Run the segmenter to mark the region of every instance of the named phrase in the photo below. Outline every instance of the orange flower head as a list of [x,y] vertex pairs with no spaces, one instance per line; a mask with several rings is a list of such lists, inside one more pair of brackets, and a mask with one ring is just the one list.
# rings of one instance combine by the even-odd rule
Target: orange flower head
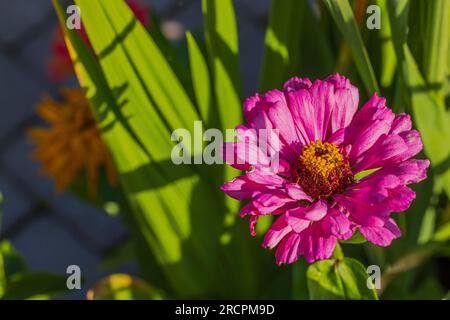
[[92,195],[96,195],[100,170],[104,168],[110,185],[117,185],[117,176],[110,153],[102,139],[84,92],[80,89],[62,89],[63,100],[59,102],[46,95],[37,108],[38,115],[48,123],[48,127],[32,128],[28,130],[29,137],[37,147],[32,156],[42,164],[41,171],[55,180],[57,191],[63,191],[69,187],[84,174],[86,175],[88,192]]

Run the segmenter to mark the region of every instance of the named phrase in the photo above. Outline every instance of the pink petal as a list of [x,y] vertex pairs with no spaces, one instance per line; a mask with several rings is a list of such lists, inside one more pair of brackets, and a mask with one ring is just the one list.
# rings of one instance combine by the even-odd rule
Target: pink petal
[[351,237],[352,232],[349,233],[350,229],[351,223],[347,216],[336,209],[329,209],[326,217],[320,222],[323,230],[326,234],[335,236],[340,239],[344,239],[350,235]]
[[293,207],[296,205],[296,202],[288,196],[283,191],[277,190],[267,190],[255,197],[253,201],[254,206],[255,206],[260,214],[277,214]]
[[331,117],[331,133],[333,133],[340,129],[344,128],[349,125],[358,107],[359,99],[359,93],[357,88],[351,84],[348,79],[338,74],[336,74],[327,78],[326,81],[332,83],[334,86],[334,92],[336,103],[336,107],[333,109]]
[[264,238],[263,243],[263,247],[270,248],[274,248],[285,236],[291,232],[292,232],[292,228],[287,224],[285,215],[282,215],[274,222],[267,232]]
[[285,187],[288,195],[293,199],[298,200],[303,200],[312,201],[312,198],[305,193],[300,186],[296,183],[287,183]]
[[291,90],[286,91],[286,94],[290,110],[294,121],[297,134],[300,140],[303,144],[307,144],[311,141],[316,140],[317,131],[316,127],[315,112],[310,92],[306,89],[299,89],[295,91]]
[[394,134],[398,134],[402,132],[411,130],[412,124],[411,119],[409,115],[405,113],[401,113],[397,115],[396,115],[392,124],[391,128],[390,133]]
[[312,85],[311,81],[307,78],[302,78],[295,77],[291,78],[284,84],[283,89],[286,92],[296,91],[302,89],[309,89]]
[[353,168],[353,172],[356,173],[369,169],[380,167],[385,165],[397,157],[401,156],[404,153],[408,152],[408,147],[404,140],[398,135],[391,135],[387,136],[383,135],[377,141],[362,158],[357,161]]
[[314,108],[315,113],[316,129],[315,140],[325,141],[328,136],[328,129],[331,117],[333,110],[338,102],[334,94],[334,87],[332,83],[326,81],[316,80],[313,84],[310,89],[312,99],[312,103]]
[[286,180],[272,173],[259,170],[256,170],[237,177],[231,181],[222,185],[221,190],[228,194],[230,196],[238,200],[242,200],[253,197],[256,192],[261,192],[268,189],[281,188],[286,182]]
[[385,247],[390,245],[393,239],[399,238],[401,234],[400,230],[393,219],[388,219],[383,226],[371,227],[360,227],[361,234],[369,241],[377,245]]
[[297,261],[299,256],[298,252],[298,248],[300,244],[301,239],[300,235],[295,233],[291,233],[283,238],[276,252],[276,260],[278,265],[285,263],[289,264]]
[[289,225],[295,233],[300,233],[304,230],[310,225],[311,221],[309,220],[303,219],[299,217],[300,216],[296,214],[295,209],[291,210],[288,210],[285,215],[286,215],[286,220]]
[[267,112],[268,116],[272,123],[273,127],[279,130],[281,140],[288,145],[294,150],[296,155],[298,155],[300,151],[299,139],[297,135],[295,127],[291,113],[285,101],[283,100],[274,104]]
[[321,260],[330,258],[332,254],[336,244],[336,237],[332,236],[324,236],[315,232],[315,228],[308,228],[302,235],[299,248],[299,253],[304,255],[305,258],[308,263],[311,263],[318,259]]

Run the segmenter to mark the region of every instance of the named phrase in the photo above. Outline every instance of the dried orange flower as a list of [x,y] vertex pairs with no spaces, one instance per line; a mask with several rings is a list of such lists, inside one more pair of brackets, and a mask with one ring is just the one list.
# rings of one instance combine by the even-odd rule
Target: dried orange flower
[[100,169],[104,167],[108,180],[111,185],[117,184],[117,176],[110,153],[102,139],[84,92],[80,89],[62,89],[63,101],[59,102],[46,95],[37,108],[37,114],[50,125],[45,128],[30,128],[27,133],[37,147],[32,157],[42,163],[41,171],[55,180],[57,192],[65,190],[84,174],[86,174],[88,191],[92,195],[96,194]]

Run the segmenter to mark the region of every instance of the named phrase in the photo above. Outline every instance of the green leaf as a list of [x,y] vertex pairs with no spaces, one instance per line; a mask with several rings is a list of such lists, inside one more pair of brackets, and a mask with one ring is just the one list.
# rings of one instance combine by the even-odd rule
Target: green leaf
[[345,292],[346,299],[355,299],[374,300],[378,299],[377,293],[375,289],[369,289],[367,286],[367,281],[368,275],[364,266],[358,261],[354,259],[350,258],[345,258],[343,262],[337,264],[338,273],[341,278]]
[[4,254],[0,253],[0,298],[3,296],[6,289],[7,280],[6,279],[6,275],[4,266],[3,255]]
[[[437,178],[441,180],[448,195],[450,195],[450,171],[448,163],[450,158],[450,136],[449,115],[446,110],[444,98],[435,94],[433,89],[427,84],[425,79],[422,75],[412,53],[406,42],[409,2],[402,0],[388,1],[388,9],[394,40],[394,45],[398,61],[401,61],[401,75],[406,86],[409,99],[410,107],[413,113],[414,121],[420,132],[424,145],[424,149],[425,153],[430,160]],[[432,59],[429,52],[430,65],[434,65],[437,60],[442,61],[441,52],[436,50]],[[445,33],[449,31],[441,31]]]
[[342,299],[346,298],[345,297],[342,281],[339,276],[335,264],[337,263],[333,260],[325,260],[316,262],[308,267],[307,274],[307,280],[310,299],[315,300]]
[[[217,107],[211,113],[211,119],[208,124],[225,132],[226,129],[233,129],[242,122],[241,85],[238,55],[239,51],[237,26],[234,8],[232,0],[202,0],[206,46],[209,68],[212,74],[213,92],[214,96],[213,105]],[[239,207],[239,202],[229,197],[222,199],[226,211],[222,222],[228,229],[219,234],[226,249],[224,254],[227,264],[234,265],[239,260],[239,269],[228,269],[228,277],[238,279],[233,290],[238,290],[240,294],[247,297],[258,288],[259,283],[255,280],[257,265],[254,256],[254,246],[248,238],[243,238],[240,234],[244,230],[243,225],[239,223],[235,224]],[[226,165],[221,176],[222,181],[230,181],[240,172]]]
[[450,2],[447,0],[434,0],[432,1],[426,1],[426,13],[427,13],[425,30],[422,41],[424,54],[423,55],[423,66],[425,78],[432,88],[432,89],[440,94],[447,77],[448,71],[445,67],[449,56],[450,32],[449,33],[450,25],[449,21],[450,17]]
[[367,242],[367,241],[360,232],[359,230],[355,230],[355,231],[352,236],[352,237],[346,240],[338,240],[343,244],[359,244]]
[[9,241],[3,240],[0,244],[0,298],[2,297],[6,290],[7,285],[10,278],[17,274],[22,273],[26,271],[25,261],[23,259],[19,254],[12,246]]
[[264,60],[262,70],[260,89],[266,91],[276,88],[280,88],[284,82],[298,70],[300,64],[302,27],[301,24],[306,13],[305,10],[308,5],[306,1],[290,0],[274,0],[270,11],[269,22],[266,32],[265,41]]
[[354,176],[355,180],[359,180],[364,178],[365,177],[381,169],[381,167],[377,168],[375,168],[366,170],[359,172]]
[[154,288],[144,281],[138,278],[125,274],[114,274],[100,280],[97,284],[87,292],[87,299],[90,300],[158,300],[163,299],[162,293],[158,290]]
[[189,53],[189,58],[191,73],[192,81],[197,104],[199,108],[200,114],[203,121],[208,124],[211,116],[211,106],[212,100],[210,83],[210,79],[208,67],[201,51],[194,38],[190,32],[186,32],[186,36]]
[[[186,122],[192,123],[194,111],[189,111],[191,105],[165,62],[147,34],[135,20],[127,6],[121,2],[105,2],[79,1],[84,23],[92,45],[101,62],[100,66],[76,33],[66,29],[66,39],[80,84],[85,90],[103,135],[111,151],[120,175],[120,181],[132,209],[129,218],[144,241],[149,255],[154,255],[164,271],[170,274],[171,285],[178,294],[193,295],[202,293],[214,283],[213,277],[206,279],[204,273],[211,274],[217,262],[217,246],[213,236],[220,233],[221,220],[219,214],[202,216],[209,229],[199,229],[192,237],[192,193],[203,199],[196,203],[202,207],[203,212],[215,212],[214,196],[188,166],[175,166],[170,160],[171,147],[169,125],[160,117],[159,112],[165,113],[165,119],[171,118],[171,123],[189,129]],[[65,26],[64,10],[54,1],[61,23]],[[170,115],[173,105],[183,106],[183,112]],[[159,101],[159,107],[170,107],[166,110],[155,110],[154,100]],[[153,64],[145,71],[150,60]],[[147,52],[150,56],[144,57],[143,52]],[[139,74],[135,68],[139,64]],[[150,89],[153,97],[148,97]],[[215,272],[215,278],[221,277]]]
[[10,278],[7,285],[7,289],[3,299],[8,300],[39,299],[48,299],[54,297],[67,291],[66,281],[65,277],[46,272],[29,272],[25,273],[17,274]]
[[381,45],[381,59],[382,59],[380,67],[380,81],[381,85],[385,88],[390,87],[393,81],[397,65],[397,61],[393,44],[392,35],[391,29],[389,21],[389,16],[387,12],[386,5],[387,0],[377,0],[377,3],[381,10],[381,29],[379,30],[379,34]]
[[356,67],[369,95],[371,95],[375,92],[379,92],[379,87],[366,49],[363,42],[355,20],[351,6],[347,0],[324,0],[324,1],[341,33],[344,38],[347,42],[351,50]]
[[450,240],[450,222],[448,222],[436,230],[432,239],[433,241],[444,242]]
[[209,64],[212,70],[215,98],[215,102],[218,108],[220,119],[221,129],[232,129],[242,122],[241,99],[240,100],[241,88],[238,55],[238,35],[234,9],[232,0],[224,0],[220,1],[210,0],[202,0],[202,6],[204,18],[205,35],[209,60]]
[[318,261],[308,267],[307,273],[309,294],[311,299],[318,299],[322,300],[329,299],[362,299],[367,300],[378,299],[375,289],[368,289],[367,284],[368,275],[363,265],[355,259],[349,258],[344,258],[343,260],[337,261],[333,259]]
[[9,241],[3,240],[0,244],[0,255],[3,260],[3,266],[5,275],[7,279],[17,274],[25,272],[27,268],[26,267],[25,262],[23,258],[14,248]]

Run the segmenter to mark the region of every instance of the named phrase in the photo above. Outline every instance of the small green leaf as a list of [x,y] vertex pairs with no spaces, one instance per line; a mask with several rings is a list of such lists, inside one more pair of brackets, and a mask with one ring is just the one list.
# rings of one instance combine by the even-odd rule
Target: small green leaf
[[138,278],[125,274],[114,274],[100,280],[96,285],[87,292],[87,300],[159,300],[163,298],[162,293],[152,287],[144,281]]
[[66,278],[62,276],[46,272],[33,272],[31,273],[25,273],[17,274],[10,278],[7,285],[7,289],[3,299],[10,300],[17,300],[30,299],[43,298],[47,299],[58,295],[67,291]]
[[372,168],[374,169],[370,169],[359,172],[354,176],[355,180],[359,180],[379,170],[381,168]]
[[308,287],[311,299],[361,299],[368,300],[379,299],[375,289],[369,289],[367,285],[368,275],[363,265],[355,259],[349,258],[344,258],[343,260],[337,261],[333,259],[318,261],[309,266],[307,271]]
[[26,267],[25,262],[23,258],[14,248],[9,241],[5,240],[0,243],[0,252],[3,257],[5,273],[7,278],[11,277],[16,274],[26,272]]
[[315,300],[340,299],[344,299],[345,295],[342,282],[338,274],[335,266],[336,262],[335,260],[324,260],[322,261],[318,261],[308,267],[307,274],[307,280],[310,299]]
[[340,240],[339,242],[343,243],[344,244],[361,244],[367,242],[367,241],[360,232],[359,230],[355,230],[355,231],[352,236],[352,237],[346,240]]
[[345,258],[344,261],[337,264],[338,273],[342,280],[343,286],[345,291],[346,299],[355,299],[374,300],[378,299],[377,293],[375,289],[369,289],[367,285],[368,273],[367,275],[366,269],[360,262],[352,258]]

